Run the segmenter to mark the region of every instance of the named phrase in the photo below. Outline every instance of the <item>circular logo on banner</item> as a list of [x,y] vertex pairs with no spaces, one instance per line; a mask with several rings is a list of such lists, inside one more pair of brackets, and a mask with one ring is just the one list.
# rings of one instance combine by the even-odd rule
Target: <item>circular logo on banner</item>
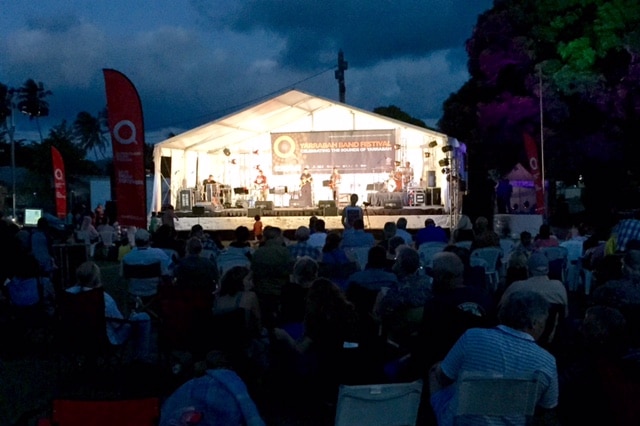
[[54,171],[54,176],[56,180],[62,180],[63,178],[63,173],[61,169],[60,168],[56,168]]
[[[113,131],[114,137],[120,144],[127,145],[135,142],[136,136],[136,129],[134,124],[129,120],[122,120],[115,125]],[[128,138],[121,135],[123,128],[128,128],[130,133]]]
[[294,157],[296,149],[296,143],[290,136],[284,135],[280,136],[275,140],[273,150],[275,154],[279,157],[284,159]]
[[536,158],[530,158],[529,160],[530,168],[533,170],[537,170],[538,168],[538,163]]

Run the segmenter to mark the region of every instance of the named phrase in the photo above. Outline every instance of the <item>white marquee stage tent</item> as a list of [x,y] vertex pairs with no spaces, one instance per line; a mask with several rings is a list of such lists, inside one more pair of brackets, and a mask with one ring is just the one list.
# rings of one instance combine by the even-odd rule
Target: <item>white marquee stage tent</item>
[[[441,224],[449,227],[456,207],[449,209],[451,197],[446,189],[448,172],[465,181],[466,146],[456,140],[436,131],[412,125],[351,106],[296,90],[291,90],[235,113],[190,130],[157,144],[154,150],[155,175],[154,188],[160,188],[163,180],[170,185],[170,193],[163,198],[161,191],[154,191],[153,210],[160,211],[163,204],[180,205],[180,193],[188,188],[195,188],[211,174],[217,182],[231,188],[252,188],[258,167],[263,170],[271,188],[287,188],[286,194],[277,191],[269,196],[276,207],[289,207],[287,197],[298,188],[303,167],[308,166],[314,178],[313,183],[314,203],[332,198],[331,189],[325,186],[333,167],[340,169],[342,179],[339,190],[342,195],[357,193],[362,201],[367,200],[373,189],[379,190],[379,183],[386,183],[393,179],[393,170],[409,162],[413,172],[413,180],[410,186],[424,188],[441,188]],[[161,156],[171,164],[171,176],[161,176]],[[415,215],[410,224],[421,228],[425,215]],[[217,223],[212,229],[232,229],[239,224],[235,222],[227,224]],[[252,198],[252,193],[237,196],[234,190],[229,203],[235,208],[236,197]],[[196,218],[200,223],[209,218]],[[247,224],[246,215],[242,224]]]

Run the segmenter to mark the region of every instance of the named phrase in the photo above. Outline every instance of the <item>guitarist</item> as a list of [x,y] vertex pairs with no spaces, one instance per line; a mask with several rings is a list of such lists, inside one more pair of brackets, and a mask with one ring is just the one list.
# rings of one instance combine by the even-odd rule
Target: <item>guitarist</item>
[[300,189],[301,193],[300,197],[304,207],[312,207],[312,186],[313,178],[309,171],[308,167],[305,167],[300,177]]
[[334,167],[332,173],[330,177],[329,186],[330,187],[332,191],[333,199],[336,203],[336,205],[338,205],[339,199],[339,187],[341,180],[341,176],[337,168]]

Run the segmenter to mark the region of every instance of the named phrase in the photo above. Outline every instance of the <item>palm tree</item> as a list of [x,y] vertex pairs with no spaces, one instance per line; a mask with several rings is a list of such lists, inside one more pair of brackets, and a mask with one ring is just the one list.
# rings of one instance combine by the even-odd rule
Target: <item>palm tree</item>
[[11,116],[11,103],[12,93],[10,89],[4,84],[0,83],[0,128],[5,128],[8,132],[8,125],[7,121]]
[[84,111],[78,114],[73,124],[73,130],[74,136],[81,146],[87,153],[95,150],[101,155],[103,159],[106,158],[106,149],[109,143],[105,135],[108,131],[104,125],[106,110],[104,110],[95,117],[89,113]]
[[49,115],[49,106],[45,98],[53,93],[49,90],[45,90],[44,86],[42,82],[37,83],[32,79],[28,79],[18,91],[18,98],[19,100],[17,106],[20,111],[25,114],[28,115],[30,120],[35,118],[41,142],[43,141],[42,134],[39,121],[39,117],[44,117]]

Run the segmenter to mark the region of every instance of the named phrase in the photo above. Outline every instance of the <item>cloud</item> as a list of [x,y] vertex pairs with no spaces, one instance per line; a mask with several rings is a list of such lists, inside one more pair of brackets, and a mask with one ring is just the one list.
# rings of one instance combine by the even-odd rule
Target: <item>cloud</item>
[[433,51],[462,47],[479,13],[491,6],[491,0],[468,2],[444,0],[419,1],[413,0],[335,0],[315,1],[283,0],[279,1],[261,0],[237,2],[234,8],[215,8],[216,0],[193,0],[192,4],[205,20],[209,20],[215,28],[223,27],[242,33],[264,30],[286,40],[286,46],[280,57],[282,64],[288,67],[306,69],[314,69],[335,61],[335,52],[341,47],[355,66],[364,67],[397,58],[419,58]]

